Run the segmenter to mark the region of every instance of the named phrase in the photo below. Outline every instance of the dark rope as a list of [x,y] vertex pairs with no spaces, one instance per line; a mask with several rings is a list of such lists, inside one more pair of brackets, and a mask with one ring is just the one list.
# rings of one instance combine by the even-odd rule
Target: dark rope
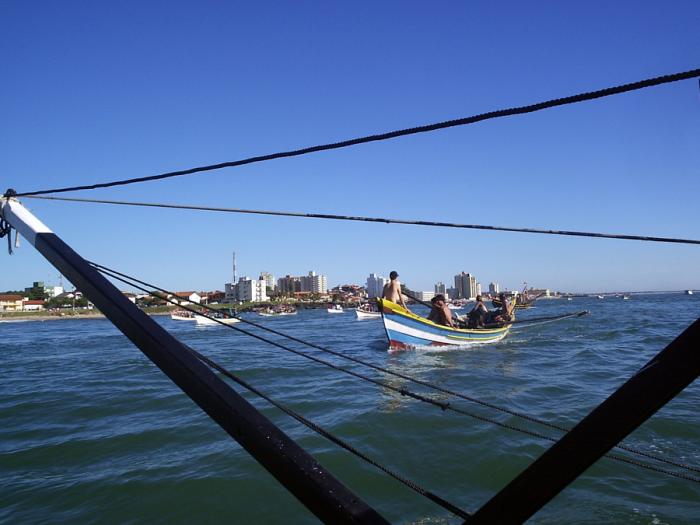
[[299,149],[251,157],[245,159],[198,167],[155,175],[95,184],[19,193],[18,196],[38,195],[42,194],[95,189],[159,180],[229,167],[233,167],[277,159],[299,156],[316,152],[338,149],[361,144],[391,139],[399,137],[476,123],[482,121],[509,116],[529,113],[549,108],[591,100],[700,76],[700,68],[662,76],[598,90],[546,101],[530,105],[494,111],[468,117],[399,130]]
[[462,509],[418,485],[414,482],[393,471],[356,449],[351,445],[288,407],[279,403],[217,363],[189,347],[188,348],[193,354],[210,367],[218,371],[244,388],[268,402],[310,429],[385,473],[416,492],[456,515],[466,519],[472,515]]
[[[194,309],[165,298],[164,300],[187,310],[210,318],[222,325],[250,336],[287,351],[337,370],[423,402],[440,407],[443,411],[449,410],[492,424],[537,438],[553,442],[558,440],[549,436],[495,420],[420,395],[403,388],[399,388],[338,366],[300,351],[295,350],[238,327],[226,324]],[[325,352],[442,392],[536,423],[568,433],[570,429],[539,420],[533,417],[490,404],[444,388],[371,364],[296,338],[245,319],[238,318],[243,322]],[[148,283],[107,268],[96,263],[90,262],[98,270],[124,283],[148,293],[153,289],[172,295],[172,293]],[[677,473],[623,457],[607,454],[609,458],[682,479],[700,483],[700,478]],[[668,460],[632,448],[619,445],[618,448],[664,463],[694,471],[700,472],[697,468]],[[216,313],[217,310],[206,305],[199,306]]]
[[507,227],[428,221],[406,220],[399,219],[341,215],[274,211],[183,205],[159,203],[151,203],[93,199],[35,196],[29,195],[29,197],[48,200],[146,207],[220,212],[265,215],[336,220],[372,222],[390,224],[398,224],[469,229],[512,232],[600,238],[688,244],[700,245],[700,240],[676,238],[588,232]]

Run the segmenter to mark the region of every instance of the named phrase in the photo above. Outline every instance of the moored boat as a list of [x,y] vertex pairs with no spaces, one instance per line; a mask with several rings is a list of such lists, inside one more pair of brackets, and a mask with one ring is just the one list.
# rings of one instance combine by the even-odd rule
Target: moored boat
[[390,349],[395,350],[427,346],[457,346],[495,342],[505,338],[510,328],[510,324],[493,328],[485,328],[469,329],[453,328],[437,324],[405,309],[401,306],[385,299],[380,299],[379,303],[384,326],[389,342]]

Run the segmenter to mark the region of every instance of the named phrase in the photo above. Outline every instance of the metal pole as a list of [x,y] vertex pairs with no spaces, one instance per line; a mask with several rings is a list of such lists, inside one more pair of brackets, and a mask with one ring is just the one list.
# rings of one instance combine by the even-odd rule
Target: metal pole
[[518,524],[524,522],[613,447],[643,423],[700,375],[700,319],[698,319],[631,378],[474,514],[465,524]]
[[370,524],[387,524],[386,520],[334,477],[327,470],[202,363],[180,342],[128,300],[123,294],[15,199],[2,197],[0,201],[0,215],[23,236],[64,275],[177,385],[314,514],[325,523]]

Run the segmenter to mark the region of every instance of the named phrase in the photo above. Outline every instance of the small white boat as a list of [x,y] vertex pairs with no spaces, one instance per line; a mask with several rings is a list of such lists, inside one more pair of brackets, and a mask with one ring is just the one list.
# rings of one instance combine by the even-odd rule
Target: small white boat
[[196,315],[195,320],[197,325],[212,326],[219,325],[223,323],[228,325],[240,322],[240,319],[233,317],[219,317],[211,318],[200,315]]
[[625,300],[629,300],[630,298],[630,296],[628,295],[623,295],[622,299]]
[[693,295],[693,290],[688,289],[690,290],[685,290],[685,294],[688,295]]
[[369,311],[358,308],[355,311],[355,312],[358,319],[381,319],[381,312],[377,311]]
[[339,313],[344,313],[343,307],[339,304],[328,305],[330,306],[327,309],[328,313],[334,314]]
[[602,295],[597,295],[597,298],[600,299],[604,299],[604,296]]
[[464,305],[462,304],[451,304],[451,303],[447,305],[450,310],[460,310],[464,308]]
[[567,301],[572,301],[572,299],[573,298],[569,297],[568,296]]
[[192,312],[184,310],[178,310],[171,312],[170,317],[172,320],[185,321],[195,321],[195,314]]

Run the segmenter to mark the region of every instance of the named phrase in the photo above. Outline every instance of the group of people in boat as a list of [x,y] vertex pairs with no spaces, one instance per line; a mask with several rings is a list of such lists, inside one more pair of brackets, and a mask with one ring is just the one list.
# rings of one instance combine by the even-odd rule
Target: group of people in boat
[[476,303],[469,313],[464,316],[453,315],[447,304],[446,297],[442,294],[438,294],[431,299],[431,310],[427,319],[441,325],[456,328],[467,328],[474,329],[483,328],[496,325],[500,325],[512,321],[514,305],[510,303],[503,293],[499,295],[502,307],[490,312],[486,306],[481,295],[476,296]]
[[[513,318],[514,306],[502,292],[499,296],[501,307],[490,312],[484,303],[481,295],[476,296],[476,304],[469,313],[464,316],[453,315],[447,304],[447,300],[443,294],[437,294],[431,300],[431,310],[427,319],[441,325],[456,328],[481,328],[510,322]],[[408,310],[403,298],[397,272],[393,270],[390,274],[390,281],[384,287],[382,297],[397,304]]]

